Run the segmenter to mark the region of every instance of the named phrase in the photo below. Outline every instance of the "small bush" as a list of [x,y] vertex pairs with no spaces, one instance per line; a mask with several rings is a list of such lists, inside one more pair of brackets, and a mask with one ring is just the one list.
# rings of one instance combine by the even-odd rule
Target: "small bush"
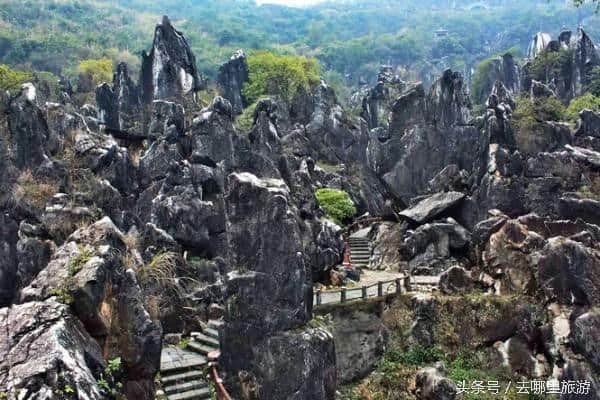
[[516,129],[516,140],[520,149],[529,154],[537,147],[537,143],[543,139],[544,132],[543,125],[544,121],[558,121],[565,120],[566,116],[566,112],[565,108],[559,100],[555,98],[540,98],[532,99],[526,96],[522,96],[518,99],[516,109],[513,115]]
[[573,51],[570,50],[563,49],[557,52],[547,50],[539,54],[528,66],[528,72],[532,79],[542,82],[547,82],[551,81],[553,77],[561,74],[561,73],[570,69],[573,57]]
[[323,188],[318,190],[315,195],[320,205],[325,211],[329,217],[333,219],[337,224],[342,225],[349,222],[356,213],[357,209],[347,193],[336,189]]
[[421,366],[433,363],[444,359],[444,353],[439,348],[431,347],[423,347],[417,346],[410,348],[407,352],[397,351],[389,351],[384,358],[387,362],[398,363],[407,366]]
[[254,102],[254,103],[250,105],[243,110],[242,114],[236,117],[235,124],[235,128],[240,132],[247,133],[251,131],[253,126],[254,120],[254,113],[258,102]]
[[13,95],[19,90],[21,85],[26,82],[34,79],[33,75],[27,72],[22,71],[14,70],[10,68],[6,65],[0,64],[0,91],[10,91]]
[[588,92],[581,96],[576,98],[572,99],[566,111],[566,116],[568,120],[575,122],[579,119],[579,113],[584,109],[589,109],[596,112],[600,111],[600,97]]
[[50,297],[54,296],[57,297],[57,301],[61,303],[66,305],[70,305],[73,304],[74,300],[72,296],[70,294],[67,289],[62,288],[60,289],[54,289],[49,292]]
[[74,276],[81,271],[86,263],[93,257],[93,253],[84,246],[79,244],[79,254],[71,259],[69,263],[69,273],[72,278]]

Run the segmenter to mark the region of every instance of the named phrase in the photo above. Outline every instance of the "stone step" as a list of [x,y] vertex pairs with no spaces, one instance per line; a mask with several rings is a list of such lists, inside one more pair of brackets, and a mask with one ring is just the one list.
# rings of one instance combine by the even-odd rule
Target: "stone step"
[[190,341],[188,345],[188,349],[201,354],[206,355],[209,353],[219,349],[212,346],[208,346],[202,343],[201,343],[194,341]]
[[351,261],[354,262],[368,262],[370,261],[370,257],[352,257],[351,255]]
[[210,399],[212,398],[211,393],[209,387],[205,388],[170,395],[168,396],[168,400],[199,400]]
[[351,250],[350,254],[353,255],[369,255],[371,254],[370,250],[361,250],[359,251]]
[[200,369],[204,368],[207,364],[206,358],[201,355],[196,354],[194,358],[190,358],[174,362],[165,363],[161,363],[161,370],[160,368],[161,375],[169,375],[173,373],[183,371],[195,369]]
[[219,350],[220,345],[219,340],[213,337],[207,335],[203,333],[192,333],[192,336],[195,340],[196,341],[214,348]]
[[210,328],[204,328],[203,333],[206,335],[212,337],[218,340],[219,336],[219,334],[218,330],[208,327]]
[[183,382],[196,379],[203,378],[205,372],[198,370],[189,371],[163,376],[161,374],[161,382],[164,386],[177,383],[178,382]]
[[224,321],[220,320],[209,320],[208,323],[208,325],[210,328],[217,329],[221,328],[224,324]]
[[350,246],[355,245],[369,245],[370,243],[370,241],[369,240],[365,240],[361,239],[360,240],[354,239],[349,239],[348,242]]
[[208,388],[207,383],[203,380],[194,380],[183,383],[170,385],[163,388],[165,393],[169,394],[182,393],[194,390],[200,390],[198,389]]

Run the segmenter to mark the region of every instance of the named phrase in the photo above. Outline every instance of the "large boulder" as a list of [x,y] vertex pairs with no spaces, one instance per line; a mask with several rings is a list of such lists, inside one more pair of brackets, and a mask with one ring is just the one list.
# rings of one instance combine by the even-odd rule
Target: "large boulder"
[[464,199],[465,195],[459,192],[444,192],[440,193],[437,193],[422,200],[413,206],[399,213],[401,216],[407,218],[411,221],[420,224],[431,221],[448,210],[457,205],[460,201]]
[[595,368],[600,368],[600,344],[597,340],[600,335],[600,313],[598,308],[595,308],[579,316],[573,321],[570,334],[572,343],[576,350],[585,356]]
[[67,305],[59,303],[55,297],[42,301],[35,301],[0,309],[0,325],[3,335],[0,345],[0,392],[10,398],[45,399],[70,398],[72,396],[80,399],[99,400],[106,398],[97,383],[105,366],[101,347],[88,333],[78,319],[71,314]]
[[417,373],[416,380],[416,389],[415,393],[417,400],[453,400],[456,398],[458,391],[455,384],[449,379],[445,377],[446,372],[442,364],[436,364],[435,366],[422,369]]
[[546,299],[565,305],[600,305],[600,252],[587,247],[583,244],[560,236],[548,239],[546,246],[537,254],[535,266],[537,270],[536,279]]
[[247,103],[242,93],[243,85],[249,80],[249,74],[246,56],[242,50],[238,50],[231,56],[230,60],[220,67],[217,81],[221,91],[222,96],[230,102],[235,114],[241,114]]
[[15,281],[17,278],[17,270],[18,263],[17,250],[18,232],[19,226],[17,221],[8,213],[2,212],[0,215],[0,307],[8,306],[12,301],[16,288]]
[[398,250],[410,273],[416,275],[438,275],[452,266],[464,264],[463,255],[471,239],[471,233],[452,219],[448,219],[422,225],[415,230],[406,232],[405,237]]
[[163,16],[162,24],[156,26],[152,48],[149,54],[143,51],[140,83],[143,103],[148,104],[154,100],[168,100],[181,97],[202,88],[203,84],[196,66],[195,57],[184,35],[175,29],[167,16]]

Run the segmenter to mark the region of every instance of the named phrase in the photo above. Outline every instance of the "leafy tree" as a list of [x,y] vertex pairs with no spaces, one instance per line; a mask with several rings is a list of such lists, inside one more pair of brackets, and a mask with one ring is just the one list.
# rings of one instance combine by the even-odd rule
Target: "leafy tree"
[[532,79],[543,82],[548,82],[555,76],[559,75],[563,71],[571,68],[572,58],[572,50],[562,49],[559,52],[547,50],[538,55],[528,66],[528,71]]
[[315,195],[321,207],[324,209],[328,216],[332,218],[337,224],[341,225],[349,222],[354,215],[356,214],[357,210],[354,204],[346,192],[334,189],[324,188],[316,191]]
[[490,71],[493,61],[502,55],[509,54],[516,56],[520,53],[518,48],[512,48],[498,55],[488,58],[479,63],[473,76],[471,88],[471,92],[473,96],[473,99],[476,104],[483,104],[490,94],[494,82],[490,80]]
[[81,92],[90,92],[99,84],[106,82],[112,82],[113,66],[112,60],[108,59],[88,59],[80,62],[78,66],[79,80],[78,90]]
[[0,90],[5,91],[10,91],[12,92],[18,90],[21,84],[34,78],[30,73],[25,72],[11,69],[6,65],[0,64]]
[[566,115],[568,120],[574,121],[578,121],[580,111],[584,109],[589,109],[593,111],[600,111],[600,97],[596,96],[591,93],[586,93],[579,97],[572,99],[566,111]]
[[284,101],[291,102],[298,93],[302,91],[310,91],[319,81],[319,67],[317,61],[314,59],[290,55],[277,55],[271,52],[261,51],[252,54],[248,57],[249,77],[249,82],[245,84],[243,91],[244,95],[249,103],[253,103],[260,97],[264,95],[273,95],[280,96]]

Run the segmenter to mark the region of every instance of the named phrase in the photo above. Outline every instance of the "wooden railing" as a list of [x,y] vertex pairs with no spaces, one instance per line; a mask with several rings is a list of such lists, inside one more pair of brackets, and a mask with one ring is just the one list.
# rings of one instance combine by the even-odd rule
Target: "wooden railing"
[[214,351],[210,353],[209,352],[208,357],[210,369],[210,379],[213,381],[217,397],[218,400],[231,400],[231,398],[223,384],[223,380],[219,376],[217,368],[218,364],[217,360],[220,356],[220,351]]
[[[381,281],[371,285],[352,288],[343,287],[337,290],[325,291],[318,289],[315,292],[316,300],[314,305],[318,306],[325,304],[329,304],[344,303],[351,300],[359,299],[364,300],[371,297],[382,297],[391,294],[399,294],[410,291],[410,277],[407,276],[387,281]],[[323,295],[332,296],[337,294],[339,297],[339,301],[327,301],[323,304]],[[351,293],[359,292],[359,296],[352,296]],[[377,288],[377,291],[369,291],[374,288]],[[390,288],[394,289],[390,292]]]
[[[318,289],[314,291],[315,302],[315,306],[343,303],[354,300],[365,300],[369,298],[379,298],[390,295],[394,295],[411,292],[418,290],[419,287],[427,286],[433,289],[439,285],[439,278],[435,277],[421,276],[404,276],[391,280],[378,282],[371,285],[349,288],[343,287],[339,289],[325,291]],[[354,296],[351,294],[359,292],[359,294]],[[375,288],[376,286],[377,290],[369,290]],[[332,299],[333,295],[337,298]],[[329,297],[324,299],[324,296]]]

